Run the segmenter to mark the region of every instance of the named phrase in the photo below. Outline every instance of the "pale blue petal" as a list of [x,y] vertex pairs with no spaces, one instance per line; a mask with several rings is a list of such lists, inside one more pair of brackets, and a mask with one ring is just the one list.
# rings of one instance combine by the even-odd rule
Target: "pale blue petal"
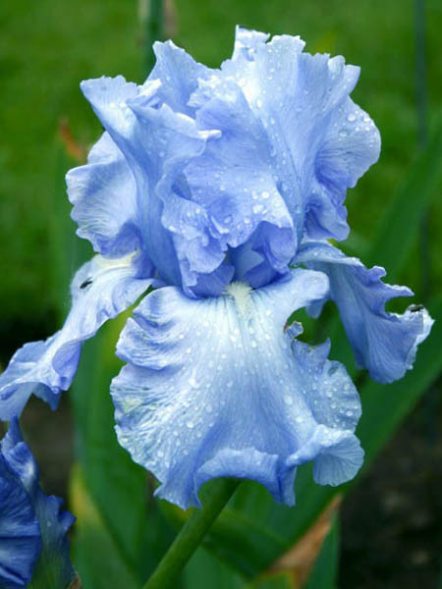
[[253,60],[257,49],[258,48],[263,45],[269,40],[270,36],[269,34],[253,30],[246,29],[237,25],[235,32],[235,36],[234,49],[232,57],[232,60],[242,59]]
[[343,239],[348,236],[347,213],[344,203],[347,189],[355,186],[358,180],[379,157],[380,151],[380,133],[368,115],[348,97],[341,106],[333,111],[324,140],[316,156],[315,175],[313,179],[306,218],[306,232],[311,238],[318,239],[333,237]]
[[193,115],[194,109],[188,105],[190,97],[197,87],[199,81],[208,77],[211,71],[210,69],[197,62],[183,49],[176,46],[171,40],[164,42],[156,42],[154,45],[154,51],[156,58],[156,63],[147,81],[159,80],[161,85],[158,91],[161,99],[175,111]]
[[72,217],[79,227],[76,233],[91,242],[96,252],[106,256],[120,257],[142,248],[142,240],[135,179],[123,155],[107,133],[106,132],[92,149],[88,158],[88,164],[70,170],[66,177],[69,197],[73,206]]
[[252,110],[264,125],[275,156],[275,174],[300,236],[304,228],[311,237],[332,236],[340,240],[347,236],[346,210],[343,204],[346,192],[379,156],[379,134],[369,117],[348,98],[360,75],[357,67],[345,65],[344,58],[318,54],[312,55],[303,52],[304,44],[299,38],[287,36],[275,37],[265,44],[266,37],[261,34],[238,29],[234,57],[223,64],[222,69],[227,79],[234,79],[243,92]]
[[69,388],[77,368],[82,342],[94,335],[103,323],[126,309],[138,299],[152,283],[152,279],[138,278],[138,269],[132,256],[120,259],[108,260],[97,255],[89,262],[82,266],[75,276],[72,285],[72,308],[62,329],[48,340],[26,344],[16,352],[7,368],[0,376],[0,419],[7,420],[21,413],[29,397],[33,393],[42,398],[53,408],[57,407],[60,392]]
[[433,321],[425,309],[408,309],[404,314],[390,313],[386,311],[385,306],[392,298],[412,296],[412,291],[405,287],[384,284],[381,279],[385,276],[385,270],[378,266],[368,269],[356,258],[347,257],[339,250],[326,243],[310,242],[302,247],[296,258],[296,262],[305,264],[326,273],[330,280],[330,298],[334,300],[339,310],[342,321],[359,365],[366,368],[374,379],[386,383],[402,378],[407,370],[411,368],[415,358],[417,347],[429,334]]
[[208,479],[226,476],[254,479],[265,485],[277,500],[292,504],[294,500],[293,482],[297,466],[308,460],[314,460],[315,476],[320,483],[337,484],[354,476],[362,461],[362,452],[353,433],[360,414],[360,405],[357,393],[343,366],[327,360],[328,345],[312,348],[293,339],[292,332],[285,330],[286,321],[293,311],[323,297],[328,289],[327,279],[322,273],[295,271],[291,277],[253,291],[243,283],[233,283],[222,297],[193,300],[186,297],[177,288],[161,288],[144,299],[124,329],[118,345],[118,355],[128,363],[114,380],[111,388],[116,410],[117,433],[121,444],[128,449],[134,460],[153,472],[161,483],[158,495],[183,507],[198,504],[199,486]]
[[[202,82],[192,98],[192,104],[199,104],[196,116],[199,125],[205,129],[220,129],[221,136],[208,142],[205,150],[201,156],[191,161],[184,172],[194,200],[206,210],[211,223],[211,233],[225,249],[241,248],[232,254],[231,260],[237,270],[236,275],[237,280],[249,280],[248,273],[256,272],[256,268],[267,268],[275,274],[287,271],[288,263],[296,248],[296,233],[290,213],[280,193],[275,171],[276,162],[262,121],[252,112],[239,86],[219,77],[214,77]],[[251,259],[248,253],[251,249],[256,253],[252,266],[247,265]],[[246,261],[242,258],[247,252]]]
[[174,112],[168,105],[161,103],[160,82],[150,80],[142,87],[135,87],[120,77],[114,79],[104,78],[82,82],[82,90],[106,129],[125,156],[136,181],[138,200],[138,209],[146,252],[164,280],[170,284],[182,285],[187,290],[198,282],[198,272],[206,273],[214,271],[223,261],[224,255],[222,249],[210,236],[207,215],[202,208],[190,200],[182,179],[183,170],[189,161],[204,151],[207,140],[220,133],[198,129],[195,121],[186,115]]

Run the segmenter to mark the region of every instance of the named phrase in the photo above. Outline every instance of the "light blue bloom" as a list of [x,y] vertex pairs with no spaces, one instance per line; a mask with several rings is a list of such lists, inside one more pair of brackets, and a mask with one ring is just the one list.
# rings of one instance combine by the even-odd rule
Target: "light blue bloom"
[[[129,83],[121,77],[85,81],[81,87],[106,131],[89,155],[88,163],[69,172],[66,180],[79,235],[90,241],[98,255],[73,279],[73,308],[62,330],[49,340],[22,347],[0,379],[0,417],[19,413],[32,391],[55,406],[60,391],[68,388],[75,372],[82,340],[92,336],[101,324],[135,302],[150,285],[158,288],[141,301],[122,333],[117,353],[127,364],[112,385],[119,439],[135,459],[153,472],[161,483],[158,494],[184,507],[198,503],[198,488],[207,479],[223,476],[257,479],[280,501],[293,503],[293,482],[297,465],[313,460],[316,482],[336,485],[353,477],[362,463],[362,451],[354,434],[360,411],[358,396],[342,365],[328,360],[329,343],[313,349],[297,340],[301,328],[284,329],[288,317],[299,308],[318,309],[328,297],[335,299],[358,360],[380,381],[397,379],[411,366],[417,344],[427,336],[431,321],[424,312],[396,316],[383,311],[386,300],[410,292],[381,284],[378,270],[369,271],[328,244],[327,239],[343,240],[348,234],[345,193],[379,157],[380,135],[370,118],[349,98],[360,72],[340,57],[306,54],[301,39],[288,36],[274,37],[238,28],[233,56],[215,70],[199,64],[171,42],[155,44],[157,63],[144,85]],[[389,355],[379,358],[378,350],[388,347]]]
[[5,589],[15,589],[27,587],[39,558],[43,558],[46,571],[50,568],[53,581],[61,588],[67,587],[74,577],[74,572],[70,563],[68,543],[66,534],[75,519],[70,514],[61,509],[61,500],[53,496],[46,496],[40,488],[38,481],[38,468],[27,445],[23,442],[17,420],[13,420],[0,446],[0,586]]

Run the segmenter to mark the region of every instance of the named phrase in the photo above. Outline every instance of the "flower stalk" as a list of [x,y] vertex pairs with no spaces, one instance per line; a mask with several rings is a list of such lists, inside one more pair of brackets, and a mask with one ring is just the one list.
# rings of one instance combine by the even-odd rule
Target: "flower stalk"
[[144,584],[143,589],[165,589],[171,585],[200,545],[205,536],[235,492],[240,483],[240,479],[220,479],[213,487],[210,495],[201,509],[195,510],[178,534],[171,546],[148,581]]

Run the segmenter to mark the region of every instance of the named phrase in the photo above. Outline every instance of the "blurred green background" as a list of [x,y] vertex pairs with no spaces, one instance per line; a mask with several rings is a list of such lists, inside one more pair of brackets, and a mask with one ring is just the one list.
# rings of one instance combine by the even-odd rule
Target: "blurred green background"
[[[101,129],[78,88],[82,78],[121,74],[139,83],[147,74],[143,27],[140,23],[140,4],[134,0],[41,0],[37,2],[17,0],[0,4],[0,80],[1,94],[0,123],[0,259],[0,364],[4,364],[16,347],[27,340],[47,337],[56,327],[59,308],[68,305],[67,291],[61,295],[55,261],[58,255],[60,210],[69,211],[59,178],[66,168],[66,139],[60,137],[60,125],[67,122],[77,145],[87,147],[95,141]],[[348,246],[362,256],[387,205],[391,200],[420,151],[418,95],[427,92],[426,126],[430,132],[442,112],[442,1],[426,1],[426,28],[425,77],[416,73],[416,2],[412,0],[246,0],[181,0],[167,3],[166,33],[197,59],[214,67],[231,54],[235,24],[275,33],[300,34],[307,43],[307,51],[343,54],[348,62],[362,66],[362,75],[353,98],[372,115],[381,132],[383,145],[380,161],[347,195],[352,233]],[[413,287],[421,301],[441,292],[442,274],[441,237],[442,231],[442,173],[433,196],[423,237],[415,246],[400,281]],[[428,419],[434,405],[420,410],[388,452],[377,478],[368,480],[365,493],[384,493],[391,465],[397,463],[396,480],[402,480],[398,458],[411,443],[417,452],[416,460],[424,461],[439,458],[440,448],[429,455],[422,440],[441,421],[435,413]],[[351,504],[344,516],[344,531],[361,519],[361,512],[353,513]],[[363,584],[355,571],[355,587],[387,587],[391,585]],[[371,528],[369,513],[359,536]],[[422,486],[413,491],[412,497],[424,495]],[[73,259],[65,273],[72,274],[76,268]],[[347,534],[353,543],[362,539]],[[394,510],[394,495],[388,505]],[[360,501],[368,500],[362,491]],[[407,465],[404,476],[410,476]]]

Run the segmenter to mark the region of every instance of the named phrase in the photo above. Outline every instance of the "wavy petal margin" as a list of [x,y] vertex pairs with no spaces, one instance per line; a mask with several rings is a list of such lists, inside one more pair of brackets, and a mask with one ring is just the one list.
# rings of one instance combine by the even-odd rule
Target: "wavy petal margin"
[[345,256],[340,250],[324,242],[311,242],[304,245],[297,254],[295,262],[304,264],[327,274],[330,281],[330,297],[336,304],[359,366],[366,368],[373,379],[383,383],[388,383],[402,378],[407,370],[412,369],[418,345],[429,335],[433,322],[427,311],[422,307],[410,307],[404,314],[390,313],[384,308],[392,298],[413,296],[413,292],[406,287],[389,285],[381,282],[386,273],[384,269],[378,266],[368,269],[357,258]]
[[199,504],[198,494],[199,486],[209,479],[225,476],[254,479],[265,485],[276,499],[290,504],[294,502],[293,483],[297,466],[307,461],[314,461],[315,479],[322,484],[337,485],[354,476],[362,462],[363,453],[353,433],[360,414],[358,394],[342,366],[327,360],[328,344],[313,348],[295,340],[285,329],[286,320],[293,311],[325,296],[329,283],[322,273],[298,270],[290,278],[254,291],[242,283],[233,283],[225,296],[202,300],[189,300],[176,288],[161,288],[146,297],[124,329],[118,347],[118,355],[128,363],[114,380],[111,389],[116,409],[117,432],[120,442],[131,454],[134,460],[153,472],[161,483],[158,495],[184,508]]

